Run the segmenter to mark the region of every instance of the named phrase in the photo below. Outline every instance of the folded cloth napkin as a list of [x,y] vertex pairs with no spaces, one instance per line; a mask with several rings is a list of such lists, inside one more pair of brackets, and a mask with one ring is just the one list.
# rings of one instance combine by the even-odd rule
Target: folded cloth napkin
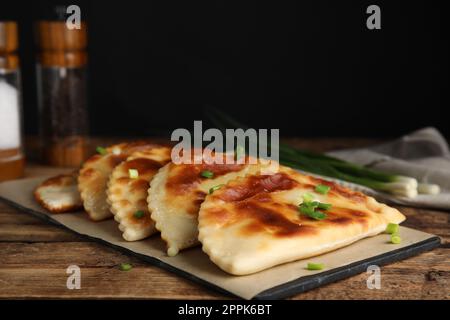
[[389,173],[413,177],[417,179],[419,183],[428,183],[440,185],[441,193],[437,195],[423,195],[421,194],[414,198],[408,198],[395,196],[372,190],[362,187],[357,188],[371,194],[375,197],[388,202],[418,207],[442,209],[450,210],[450,154],[449,147],[445,139],[436,128],[428,127],[411,133],[393,141],[386,143],[365,148],[355,149],[348,149],[329,152],[328,154],[337,158],[359,164],[374,169]]

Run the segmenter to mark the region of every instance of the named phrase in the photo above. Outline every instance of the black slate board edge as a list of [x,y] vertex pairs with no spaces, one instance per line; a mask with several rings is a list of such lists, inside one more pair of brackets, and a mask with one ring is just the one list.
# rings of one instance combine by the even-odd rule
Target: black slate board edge
[[323,285],[338,281],[367,271],[368,266],[373,265],[381,266],[411,257],[433,249],[441,245],[441,239],[436,236],[414,244],[392,251],[331,270],[317,274],[300,278],[284,284],[266,290],[258,294],[254,299],[262,300],[281,299],[313,289]]
[[[436,236],[415,244],[347,265],[317,274],[300,278],[266,290],[257,295],[252,299],[259,300],[268,300],[283,299],[318,287],[327,284],[341,280],[360,273],[365,272],[369,265],[376,265],[380,266],[395,262],[424,252],[440,246],[441,242],[440,238]],[[136,257],[168,271],[172,272],[187,279],[202,285],[217,292],[233,297],[241,298],[226,290],[183,270],[177,268],[153,257],[137,253],[131,250],[110,243],[104,240],[76,232],[56,221],[49,216],[21,205],[6,198],[0,197],[1,200],[10,205],[32,215],[91,240],[102,243],[119,251]]]

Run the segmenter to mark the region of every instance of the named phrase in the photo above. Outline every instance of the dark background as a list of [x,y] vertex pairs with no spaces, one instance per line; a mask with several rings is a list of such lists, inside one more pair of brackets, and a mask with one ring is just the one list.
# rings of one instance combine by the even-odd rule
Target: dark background
[[[281,3],[273,1],[263,4],[257,1],[231,3],[227,1],[129,1],[69,1],[70,4],[79,4],[89,27],[90,112],[91,132],[96,135],[163,135],[178,127],[192,128],[193,120],[203,119],[204,105],[218,106],[253,127],[280,128],[282,135],[315,136],[396,136],[421,127],[432,125],[438,127],[446,136],[450,136],[450,122],[445,112],[449,105],[449,53],[448,12],[443,6],[444,1],[355,1],[311,0]],[[37,1],[15,0],[1,6],[0,15],[19,20],[26,134],[37,133],[37,115],[34,65],[36,52],[33,42],[33,20],[51,17],[54,6],[65,1]],[[382,30],[366,29],[366,7],[371,4],[380,5],[382,13]]]

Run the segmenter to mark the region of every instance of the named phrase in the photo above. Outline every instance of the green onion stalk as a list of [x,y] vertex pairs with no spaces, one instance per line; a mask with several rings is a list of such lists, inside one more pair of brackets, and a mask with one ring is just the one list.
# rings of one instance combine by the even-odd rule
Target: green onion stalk
[[[415,178],[399,175],[389,174],[335,158],[324,154],[316,153],[292,147],[286,144],[280,143],[279,149],[280,163],[293,168],[319,175],[335,178],[365,186],[380,191],[400,196],[411,198],[415,197],[418,193],[435,194],[439,193],[439,186],[426,184],[419,184]],[[212,123],[218,128],[222,130],[240,128],[244,130],[248,128],[218,109],[210,107],[208,109],[207,116]]]

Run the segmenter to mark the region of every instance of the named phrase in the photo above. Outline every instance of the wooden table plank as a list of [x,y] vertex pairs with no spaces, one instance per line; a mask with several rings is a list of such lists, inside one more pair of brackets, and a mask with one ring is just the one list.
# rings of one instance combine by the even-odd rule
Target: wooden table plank
[[34,225],[2,224],[0,227],[0,241],[27,242],[58,242],[79,241],[79,236],[62,228],[51,225]]
[[10,207],[0,201],[0,226],[4,224],[10,224],[33,225],[48,225],[48,223],[29,214],[21,212],[12,207]]
[[407,219],[402,225],[420,230],[426,232],[438,235],[441,237],[443,246],[448,245],[450,241],[450,214],[449,212],[426,209],[412,208],[405,207],[401,206],[396,206],[399,210],[407,216]]
[[[98,243],[93,242],[64,229],[50,224],[0,202],[0,282],[0,298],[154,298],[209,299],[224,298],[224,296],[178,276]],[[363,273],[293,297],[295,299],[450,299],[450,225],[448,212],[402,207],[398,207],[407,217],[405,225],[427,232],[437,234],[442,238],[443,246],[435,250],[381,268],[382,290],[369,290],[366,285],[367,275]],[[290,144],[319,151],[338,148],[362,146],[375,141],[364,139],[291,139]],[[71,263],[81,267],[82,277],[82,290],[67,290],[66,285],[67,278],[66,269]],[[27,176],[39,176],[45,174],[54,174],[65,170],[33,165],[28,165]],[[118,265],[125,262],[133,263],[134,268],[127,272],[118,270]],[[94,143],[101,145],[101,140]]]
[[56,242],[79,241],[88,241],[82,237],[64,228],[47,222],[32,215],[20,211],[4,203],[0,202],[0,242]]
[[[0,286],[0,297],[7,297],[16,298],[21,297],[36,298],[40,297],[57,298],[150,298],[186,298],[195,299],[208,297],[215,298],[222,297],[218,293],[208,290],[185,279],[174,276],[169,272],[148,264],[134,257],[128,256],[115,250],[94,242],[73,242],[67,243],[0,243],[0,258],[2,262],[0,269],[0,283],[6,286]],[[80,290],[68,290],[66,286],[67,277],[66,270],[68,266],[76,264],[81,268],[81,276],[82,282]],[[129,271],[125,272],[119,270],[120,263],[131,263],[134,267]],[[2,291],[1,287],[9,289]]]
[[[42,296],[53,297],[82,297],[87,298],[110,297],[133,298],[221,298],[220,294],[207,290],[200,286],[132,257],[94,242],[73,242],[71,243],[0,243],[0,258],[2,262],[0,269],[0,283],[7,284],[8,292],[0,289],[0,297],[37,297]],[[400,298],[420,299],[424,298],[437,299],[450,298],[449,291],[450,264],[448,259],[449,249],[439,248],[433,251],[381,268],[382,290],[369,290],[366,285],[367,275],[361,274],[296,296],[295,299],[314,299],[318,298],[335,299],[389,299],[393,297]],[[82,269],[82,290],[72,290],[66,288],[66,268],[74,263]],[[127,272],[120,271],[118,267],[121,263],[132,263],[133,269]]]
[[118,298],[123,299],[216,299],[224,298],[217,293],[206,289],[200,286],[195,286],[187,280],[175,277],[155,267],[153,268],[147,266],[143,267],[138,266],[128,272],[120,271],[116,268],[83,268],[81,272],[81,290],[68,290],[66,286],[67,275],[64,268],[59,269],[49,268],[30,269],[26,268],[0,268],[0,285],[4,285],[9,290],[0,290],[0,298],[41,298],[62,299],[67,298],[90,299]]
[[317,290],[312,290],[296,296],[293,299],[360,299],[364,300],[381,299],[393,300],[394,299],[450,299],[450,292],[449,290],[450,280],[449,258],[450,250],[439,248],[432,252],[428,252],[415,257],[382,267],[381,268],[381,290],[368,289],[366,283],[368,275],[364,273],[355,276],[348,279],[333,283]]

